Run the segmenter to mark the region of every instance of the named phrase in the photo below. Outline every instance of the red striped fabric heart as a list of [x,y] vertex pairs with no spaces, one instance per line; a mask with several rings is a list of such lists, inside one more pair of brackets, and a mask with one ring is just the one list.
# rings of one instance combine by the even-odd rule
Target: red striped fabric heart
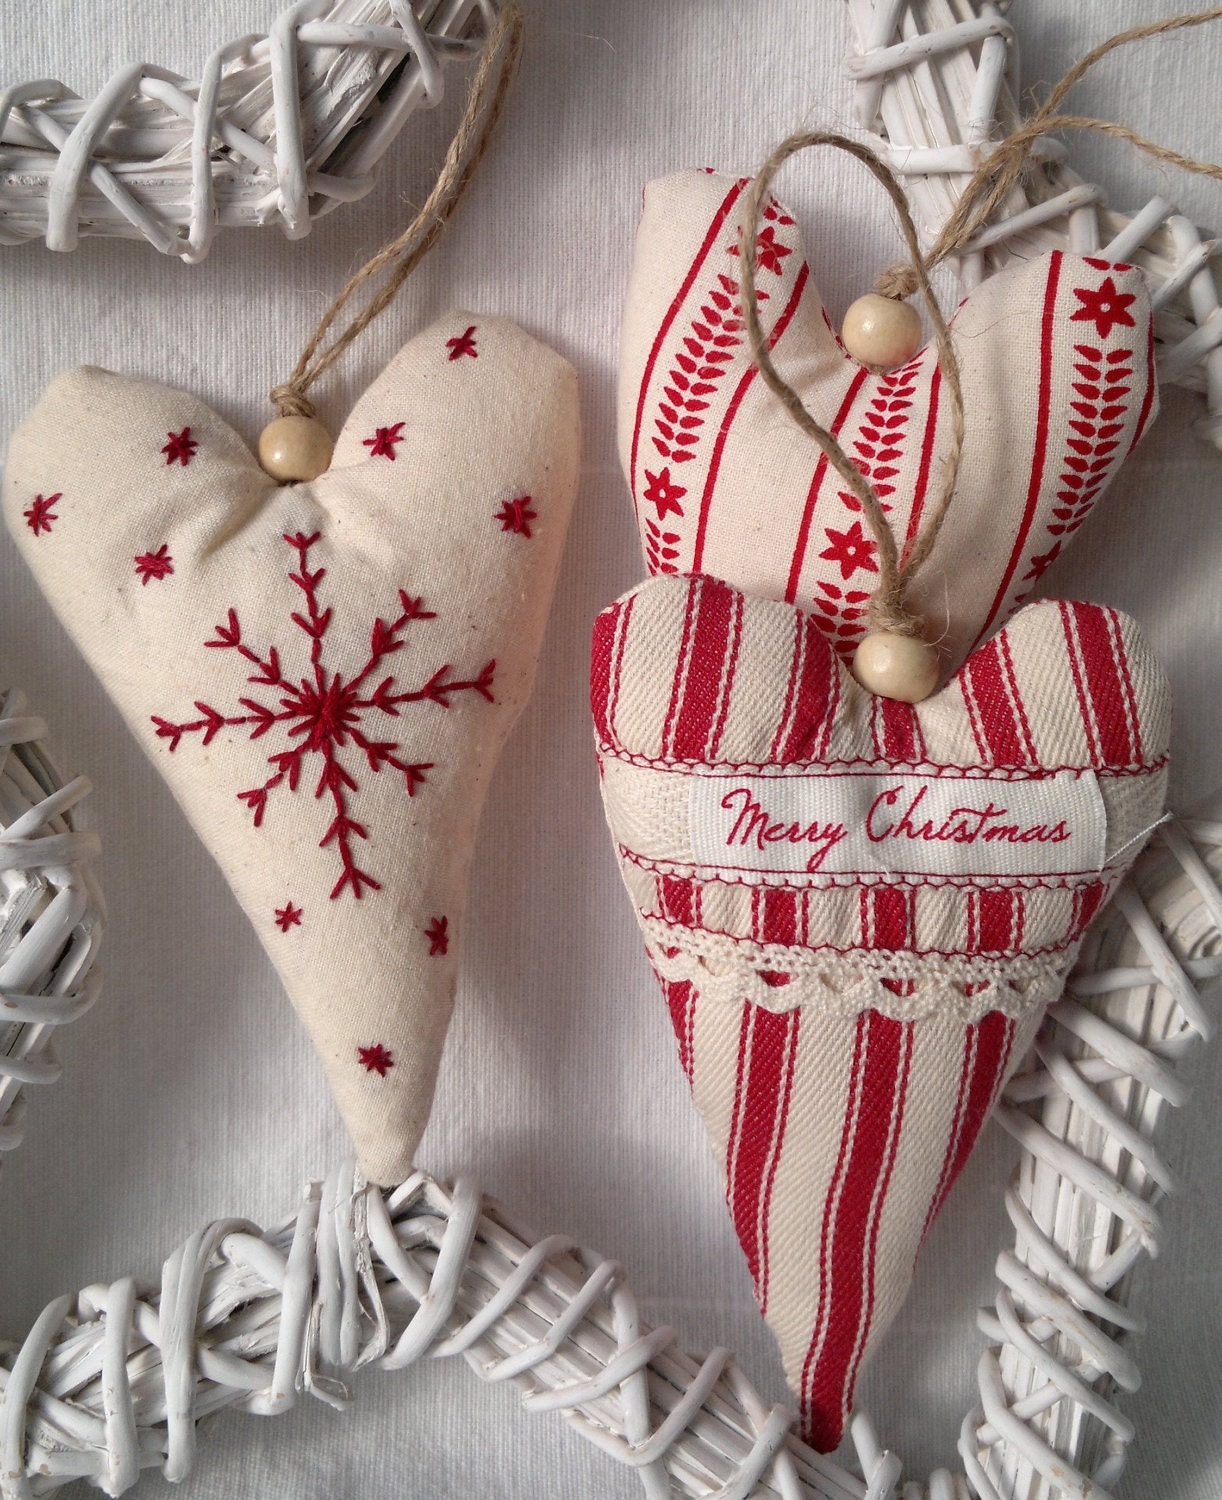
[[[789,423],[757,374],[742,320],[738,251],[749,179],[686,171],[652,182],[647,188],[623,323],[619,392],[619,446],[649,570],[653,574],[699,572],[724,579],[754,594],[795,604],[813,613],[842,656],[850,656],[865,630],[867,601],[878,583],[875,544],[857,501],[807,436]],[[1056,252],[1013,265],[974,289],[950,325],[961,371],[966,429],[954,506],[908,600],[952,666],[1011,614],[1084,521],[1156,411],[1151,307],[1140,271],[1096,257]],[[849,357],[836,338],[812,279],[794,218],[780,202],[767,200],[760,227],[757,283],[761,320],[779,370],[879,493],[902,550],[911,544],[937,492],[950,431],[948,398],[932,345],[899,369],[873,373]]]
[[1051,601],[1026,606],[935,695],[916,707],[871,697],[849,677],[811,615],[700,576],[651,579],[599,615],[593,635],[592,700],[605,806],[626,883],[671,1013],[682,1063],[724,1173],[727,1199],[764,1314],[776,1334],[808,1438],[825,1451],[838,1445],[860,1367],[901,1304],[922,1239],[968,1155],[995,1097],[1031,1041],[1045,1005],[1059,993],[1085,930],[1163,812],[1170,705],[1165,676],[1131,621],[1107,607]]

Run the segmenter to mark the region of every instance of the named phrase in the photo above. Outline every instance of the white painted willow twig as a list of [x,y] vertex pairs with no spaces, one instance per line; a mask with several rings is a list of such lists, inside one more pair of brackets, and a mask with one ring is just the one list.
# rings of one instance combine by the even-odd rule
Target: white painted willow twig
[[[864,1414],[851,1427],[866,1480],[799,1443],[784,1409],[767,1406],[723,1349],[698,1359],[677,1350],[671,1330],[647,1325],[618,1266],[560,1236],[534,1239],[467,1182],[448,1189],[421,1173],[385,1196],[344,1169],[311,1188],[296,1219],[266,1234],[240,1218],[220,1221],[195,1234],[166,1261],[158,1287],[127,1279],[49,1303],[22,1345],[0,1351],[0,1496],[25,1500],[83,1476],[117,1496],[151,1466],[178,1480],[193,1466],[196,1422],[225,1406],[274,1415],[305,1392],[338,1407],[348,1402],[350,1377],[365,1365],[399,1369],[425,1356],[463,1354],[482,1379],[517,1383],[528,1411],[559,1411],[589,1440],[639,1474],[647,1500],[679,1495],[734,1500],[885,1500],[902,1478],[900,1461],[882,1448]],[[1135,1370],[1120,1337],[1137,1324],[1125,1306],[1129,1271],[1158,1235],[1152,1204],[1171,1181],[1151,1145],[1161,1103],[1185,1096],[1175,1068],[1191,1040],[1209,1030],[1197,983],[1222,973],[1222,823],[1169,824],[1094,933],[1089,956],[1041,1037],[1039,1066],[1024,1070],[1009,1091],[1004,1121],[1023,1140],[1025,1156],[1008,1199],[1020,1238],[999,1264],[1003,1289],[984,1329],[998,1346],[981,1365],[981,1407],[965,1419],[960,1449],[975,1492],[988,1499],[1062,1493],[1106,1500],[1131,1430],[1111,1402],[1111,1382],[1131,1389]],[[1049,1162],[1054,1190],[1085,1195],[1096,1218],[1071,1259],[1042,1222],[1040,1164]],[[945,1470],[903,1487],[904,1500],[964,1500],[968,1480]],[[1072,1454],[1059,1459],[1060,1489],[1021,1489],[999,1472],[1026,1465],[1041,1483],[1064,1428]],[[1106,1437],[1092,1490],[1076,1468],[1095,1429]],[[1074,1150],[1050,1151],[1042,1138],[1073,1142]],[[1090,1119],[1090,1140],[1072,1116]]]
[[52,1045],[55,1028],[82,1015],[96,999],[101,974],[93,966],[104,924],[102,895],[87,866],[98,849],[96,835],[75,828],[74,810],[91,788],[84,776],[64,781],[41,744],[47,728],[41,719],[27,713],[22,695],[14,691],[0,694],[0,1154],[21,1143],[25,1087],[54,1083],[61,1070]]
[[[847,0],[859,50],[848,58],[845,69],[855,81],[856,119],[875,147],[903,181],[924,243],[933,241],[992,141],[1002,137],[1019,122],[1017,43],[1008,0]],[[1148,278],[1155,303],[1159,378],[1206,392],[1207,412],[1196,425],[1200,432],[1222,448],[1222,324],[1215,240],[1204,236],[1165,198],[1157,196],[1132,215],[1109,210],[1103,190],[1075,174],[1060,143],[1046,137],[1039,144],[1036,163],[997,221],[978,234],[957,268],[966,290],[1009,261],[1060,247],[1087,254],[1095,251],[1139,265]]]
[[996,1117],[1024,1150],[1005,1200],[1016,1242],[999,1257],[997,1303],[980,1314],[980,1326],[996,1347],[982,1357],[979,1375],[980,1406],[965,1419],[959,1448],[976,1491],[985,1500],[1107,1499],[1122,1473],[1134,1430],[1114,1396],[1135,1390],[1140,1377],[1125,1338],[1145,1325],[1129,1306],[1133,1269],[1156,1250],[1162,1230],[1157,1205],[1176,1184],[1154,1145],[1164,1104],[1180,1105],[1188,1094],[1178,1066],[1214,1028],[1198,987],[1222,977],[1222,823],[1200,820],[1166,825],[1119,891],[1108,914],[1092,929],[1064,998],[1051,1008],[1031,1058],[1011,1083]]
[[276,18],[266,36],[246,36],[221,46],[207,60],[199,80],[190,80],[154,64],[133,64],[119,69],[90,102],[55,79],[0,88],[0,246],[44,237],[49,249],[72,250],[82,233],[145,238],[159,250],[195,262],[205,257],[216,228],[280,222],[289,238],[307,235],[313,220],[372,189],[377,164],[414,109],[437,104],[443,93],[442,64],[477,54],[496,16],[496,0],[298,0]]

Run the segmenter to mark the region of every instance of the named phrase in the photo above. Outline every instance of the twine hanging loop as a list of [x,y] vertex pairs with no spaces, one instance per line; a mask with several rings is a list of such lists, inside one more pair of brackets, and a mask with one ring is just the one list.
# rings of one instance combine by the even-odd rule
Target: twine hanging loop
[[[507,5],[490,33],[470,88],[467,105],[432,191],[410,224],[349,278],[317,325],[287,380],[275,386],[269,394],[278,416],[259,435],[259,461],[281,483],[317,477],[330,463],[331,439],[317,419],[308,391],[395,298],[410,275],[440,237],[461,202],[487,150],[504,108],[522,48],[523,20],[519,5]],[[384,274],[384,280],[349,322],[325,342],[349,301],[374,278]]]

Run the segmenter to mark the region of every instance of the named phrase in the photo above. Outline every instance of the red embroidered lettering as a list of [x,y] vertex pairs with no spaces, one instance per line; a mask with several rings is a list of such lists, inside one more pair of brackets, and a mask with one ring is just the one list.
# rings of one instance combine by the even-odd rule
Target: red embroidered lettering
[[766,843],[787,842],[796,845],[809,842],[817,848],[807,859],[805,867],[808,872],[817,871],[837,844],[847,836],[847,829],[840,823],[821,824],[815,820],[804,826],[800,823],[772,819],[746,788],[737,788],[724,796],[720,805],[728,811],[734,811],[735,799],[742,798],[742,806],[726,842],[727,847],[737,844],[746,848],[754,838],[757,850],[763,851]]
[[919,787],[898,819],[883,825],[883,812],[896,807],[905,790],[900,786],[886,789],[874,799],[867,813],[864,825],[866,835],[874,843],[903,838],[927,843],[944,842],[969,845],[977,842],[1022,844],[1031,843],[1062,843],[1073,837],[1063,820],[1050,828],[1045,824],[998,824],[994,820],[1007,816],[1008,809],[989,800],[984,807],[955,806],[939,824],[930,819],[918,824],[913,818],[928,796],[929,786]]

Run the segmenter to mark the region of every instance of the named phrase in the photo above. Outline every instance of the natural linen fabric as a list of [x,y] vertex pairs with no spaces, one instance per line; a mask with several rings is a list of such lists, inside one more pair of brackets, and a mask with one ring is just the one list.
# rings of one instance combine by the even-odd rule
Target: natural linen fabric
[[[756,373],[741,317],[738,251],[749,179],[691,170],[654,181],[646,187],[623,323],[619,383],[618,441],[650,573],[709,573],[757,595],[787,601],[815,614],[842,656],[850,656],[865,630],[867,599],[878,583],[876,546],[858,502],[810,438],[798,430]],[[1076,531],[1156,412],[1151,308],[1141,273],[1098,257],[1054,252],[1005,269],[972,292],[952,319],[951,335],[960,365],[965,429],[956,495],[932,553],[913,582],[907,599],[952,668],[1020,603]],[[931,344],[901,368],[874,374],[844,353],[821,304],[793,217],[772,197],[764,205],[758,241],[757,287],[762,327],[779,371],[877,490],[903,553],[940,492],[950,429],[948,399]]]
[[[997,1094],[1032,1040],[1045,1004],[1056,998],[1087,926],[1106,901],[1163,811],[1170,712],[1167,680],[1131,620],[1102,606],[1051,601],[1026,606],[932,697],[916,707],[872,697],[854,682],[810,615],[705,577],[653,578],[601,613],[594,628],[591,695],[604,802],[626,885],[668,1004],[680,1058],[724,1176],[726,1197],[763,1312],[776,1335],[808,1439],[825,1451],[838,1446],[861,1365],[900,1307],[923,1238],[969,1154]],[[861,775],[877,796],[856,868],[836,865],[826,818],[848,806],[838,782]],[[805,806],[802,819],[755,814],[715,852],[707,823],[715,780],[740,814],[744,788],[761,808]],[[911,788],[952,782],[951,814],[928,817]],[[932,864],[905,854],[905,842],[940,851]]]
[[331,468],[316,481],[280,487],[260,468],[244,442],[206,405],[184,392],[88,367],[59,378],[12,439],[3,490],[7,523],[40,585],[231,882],[318,1047],[367,1176],[386,1185],[407,1176],[428,1112],[455,985],[470,859],[484,793],[504,738],[529,695],[576,483],[579,441],[575,375],[567,362],[508,322],[457,313],[414,337],[356,404],[338,439]]

